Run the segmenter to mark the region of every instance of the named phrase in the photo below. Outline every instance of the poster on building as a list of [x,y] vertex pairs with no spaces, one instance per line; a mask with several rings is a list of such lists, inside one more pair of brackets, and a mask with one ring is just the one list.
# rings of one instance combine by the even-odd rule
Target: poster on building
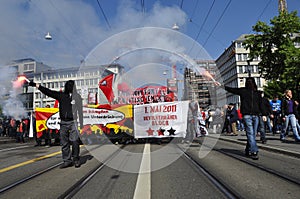
[[189,101],[177,101],[175,102],[167,102],[138,105],[134,106],[134,126],[135,138],[149,138],[154,137],[158,138],[171,137],[186,137],[187,122],[188,106]]

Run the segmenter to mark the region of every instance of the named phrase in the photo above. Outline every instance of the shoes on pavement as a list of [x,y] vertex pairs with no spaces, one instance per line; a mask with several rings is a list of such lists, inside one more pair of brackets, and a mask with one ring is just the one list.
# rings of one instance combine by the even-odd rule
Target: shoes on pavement
[[62,169],[73,166],[73,163],[71,162],[64,162],[60,167],[60,169]]
[[264,138],[260,140],[262,143],[262,144],[266,144],[267,142],[268,141]]
[[254,160],[258,160],[259,159],[258,154],[257,152],[254,152],[250,154],[250,157]]
[[74,160],[75,168],[79,168],[81,165],[79,160],[75,161]]
[[249,151],[245,151],[245,155],[246,157],[250,157],[250,152]]

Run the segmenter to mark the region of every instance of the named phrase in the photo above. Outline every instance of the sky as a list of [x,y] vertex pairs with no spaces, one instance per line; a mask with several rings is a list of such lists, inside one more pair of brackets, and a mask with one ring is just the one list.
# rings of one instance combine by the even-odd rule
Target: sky
[[[273,17],[278,15],[278,0],[177,0],[53,0],[1,0],[0,13],[0,46],[1,50],[0,57],[0,66],[8,64],[13,60],[21,59],[29,57],[53,67],[68,67],[80,65],[97,45],[118,33],[136,28],[147,27],[161,27],[171,29],[175,22],[179,27],[179,32],[190,38],[205,49],[212,59],[217,59],[230,44],[242,34],[252,33],[252,27],[259,20],[268,23]],[[288,11],[297,11],[299,17],[300,9],[300,0],[287,0]],[[46,40],[44,37],[48,31],[51,35],[53,40]]]

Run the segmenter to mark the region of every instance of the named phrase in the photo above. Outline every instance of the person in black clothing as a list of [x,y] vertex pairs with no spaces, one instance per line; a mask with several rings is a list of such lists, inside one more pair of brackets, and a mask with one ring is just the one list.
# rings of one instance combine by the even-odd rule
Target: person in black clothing
[[229,135],[237,136],[238,134],[236,128],[236,123],[238,119],[238,116],[236,108],[234,106],[236,105],[232,103],[231,102],[228,106],[227,112],[226,113],[226,117],[228,120],[229,125],[228,129],[230,129],[230,131],[226,133]]
[[264,145],[267,141],[266,136],[266,127],[267,117],[271,116],[273,112],[272,109],[272,108],[268,99],[264,97],[264,95],[263,91],[259,91],[262,97],[262,105],[265,111],[263,112],[265,113],[261,113],[259,117],[259,125],[258,130],[260,133],[260,139]]
[[[247,77],[246,80],[245,87],[238,88],[234,88],[226,86],[225,85],[225,90],[229,92],[240,96],[241,100],[241,107],[240,109],[243,116],[243,119],[245,123],[245,127],[247,138],[247,142],[245,150],[245,155],[250,157],[254,160],[258,160],[258,149],[256,141],[256,135],[258,127],[259,121],[259,115],[264,112],[264,110],[262,104],[262,99],[261,95],[257,90],[257,86],[253,77]],[[221,85],[218,81],[216,85],[220,86]]]
[[[62,148],[62,153],[63,163],[60,168],[64,168],[72,166],[74,162],[76,168],[80,167],[80,161],[79,157],[80,149],[80,144],[79,133],[77,125],[77,118],[79,118],[80,129],[84,128],[83,127],[83,119],[82,100],[81,96],[77,92],[74,80],[68,80],[65,84],[64,92],[54,91],[44,87],[31,81],[29,84],[30,86],[34,86],[40,90],[44,94],[55,99],[59,101],[59,112],[61,121],[60,124],[60,137]],[[72,145],[72,152],[70,149],[70,145]],[[71,160],[73,155],[73,161]]]

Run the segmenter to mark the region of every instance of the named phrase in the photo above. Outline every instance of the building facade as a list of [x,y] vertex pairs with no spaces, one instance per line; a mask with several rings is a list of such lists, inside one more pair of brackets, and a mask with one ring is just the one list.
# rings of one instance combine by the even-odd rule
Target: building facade
[[[50,89],[58,91],[63,91],[64,87],[66,81],[70,80],[74,80],[78,91],[81,95],[83,99],[83,103],[86,104],[90,102],[90,99],[97,99],[98,102],[107,103],[107,100],[99,88],[99,81],[104,77],[111,73],[120,74],[122,73],[124,67],[123,67],[118,64],[105,65],[97,66],[92,66],[76,67],[57,69],[52,68],[40,62],[35,61],[34,59],[28,58],[29,59],[16,60],[9,64],[9,67],[15,68],[17,75],[25,75],[29,79]],[[19,96],[21,100],[26,111],[30,112],[37,107],[44,107],[49,104],[51,108],[56,103],[54,99],[44,95],[38,89],[28,86],[28,84],[24,84],[23,91]]]
[[[264,78],[260,77],[258,69],[258,64],[260,60],[259,58],[249,61],[249,49],[245,49],[243,45],[246,35],[241,35],[238,39],[234,40],[231,44],[219,57],[216,61],[217,70],[218,70],[217,80],[223,84],[230,87],[244,87],[246,78],[250,76],[255,78],[256,83],[258,87],[258,90],[263,90],[263,87],[266,82]],[[225,95],[224,89],[218,87],[216,95],[218,96],[218,106],[222,106],[229,103],[234,103],[239,106],[240,104],[240,100],[239,96],[228,93]]]
[[214,78],[216,73],[216,65],[215,61],[211,60],[196,60],[197,66],[200,69],[196,71],[190,68],[185,68],[184,75],[184,100],[194,100],[198,101],[199,105],[205,109],[209,108],[213,108],[216,107],[217,103],[216,89],[213,82],[213,79],[207,77],[203,74],[200,73],[206,71]]

